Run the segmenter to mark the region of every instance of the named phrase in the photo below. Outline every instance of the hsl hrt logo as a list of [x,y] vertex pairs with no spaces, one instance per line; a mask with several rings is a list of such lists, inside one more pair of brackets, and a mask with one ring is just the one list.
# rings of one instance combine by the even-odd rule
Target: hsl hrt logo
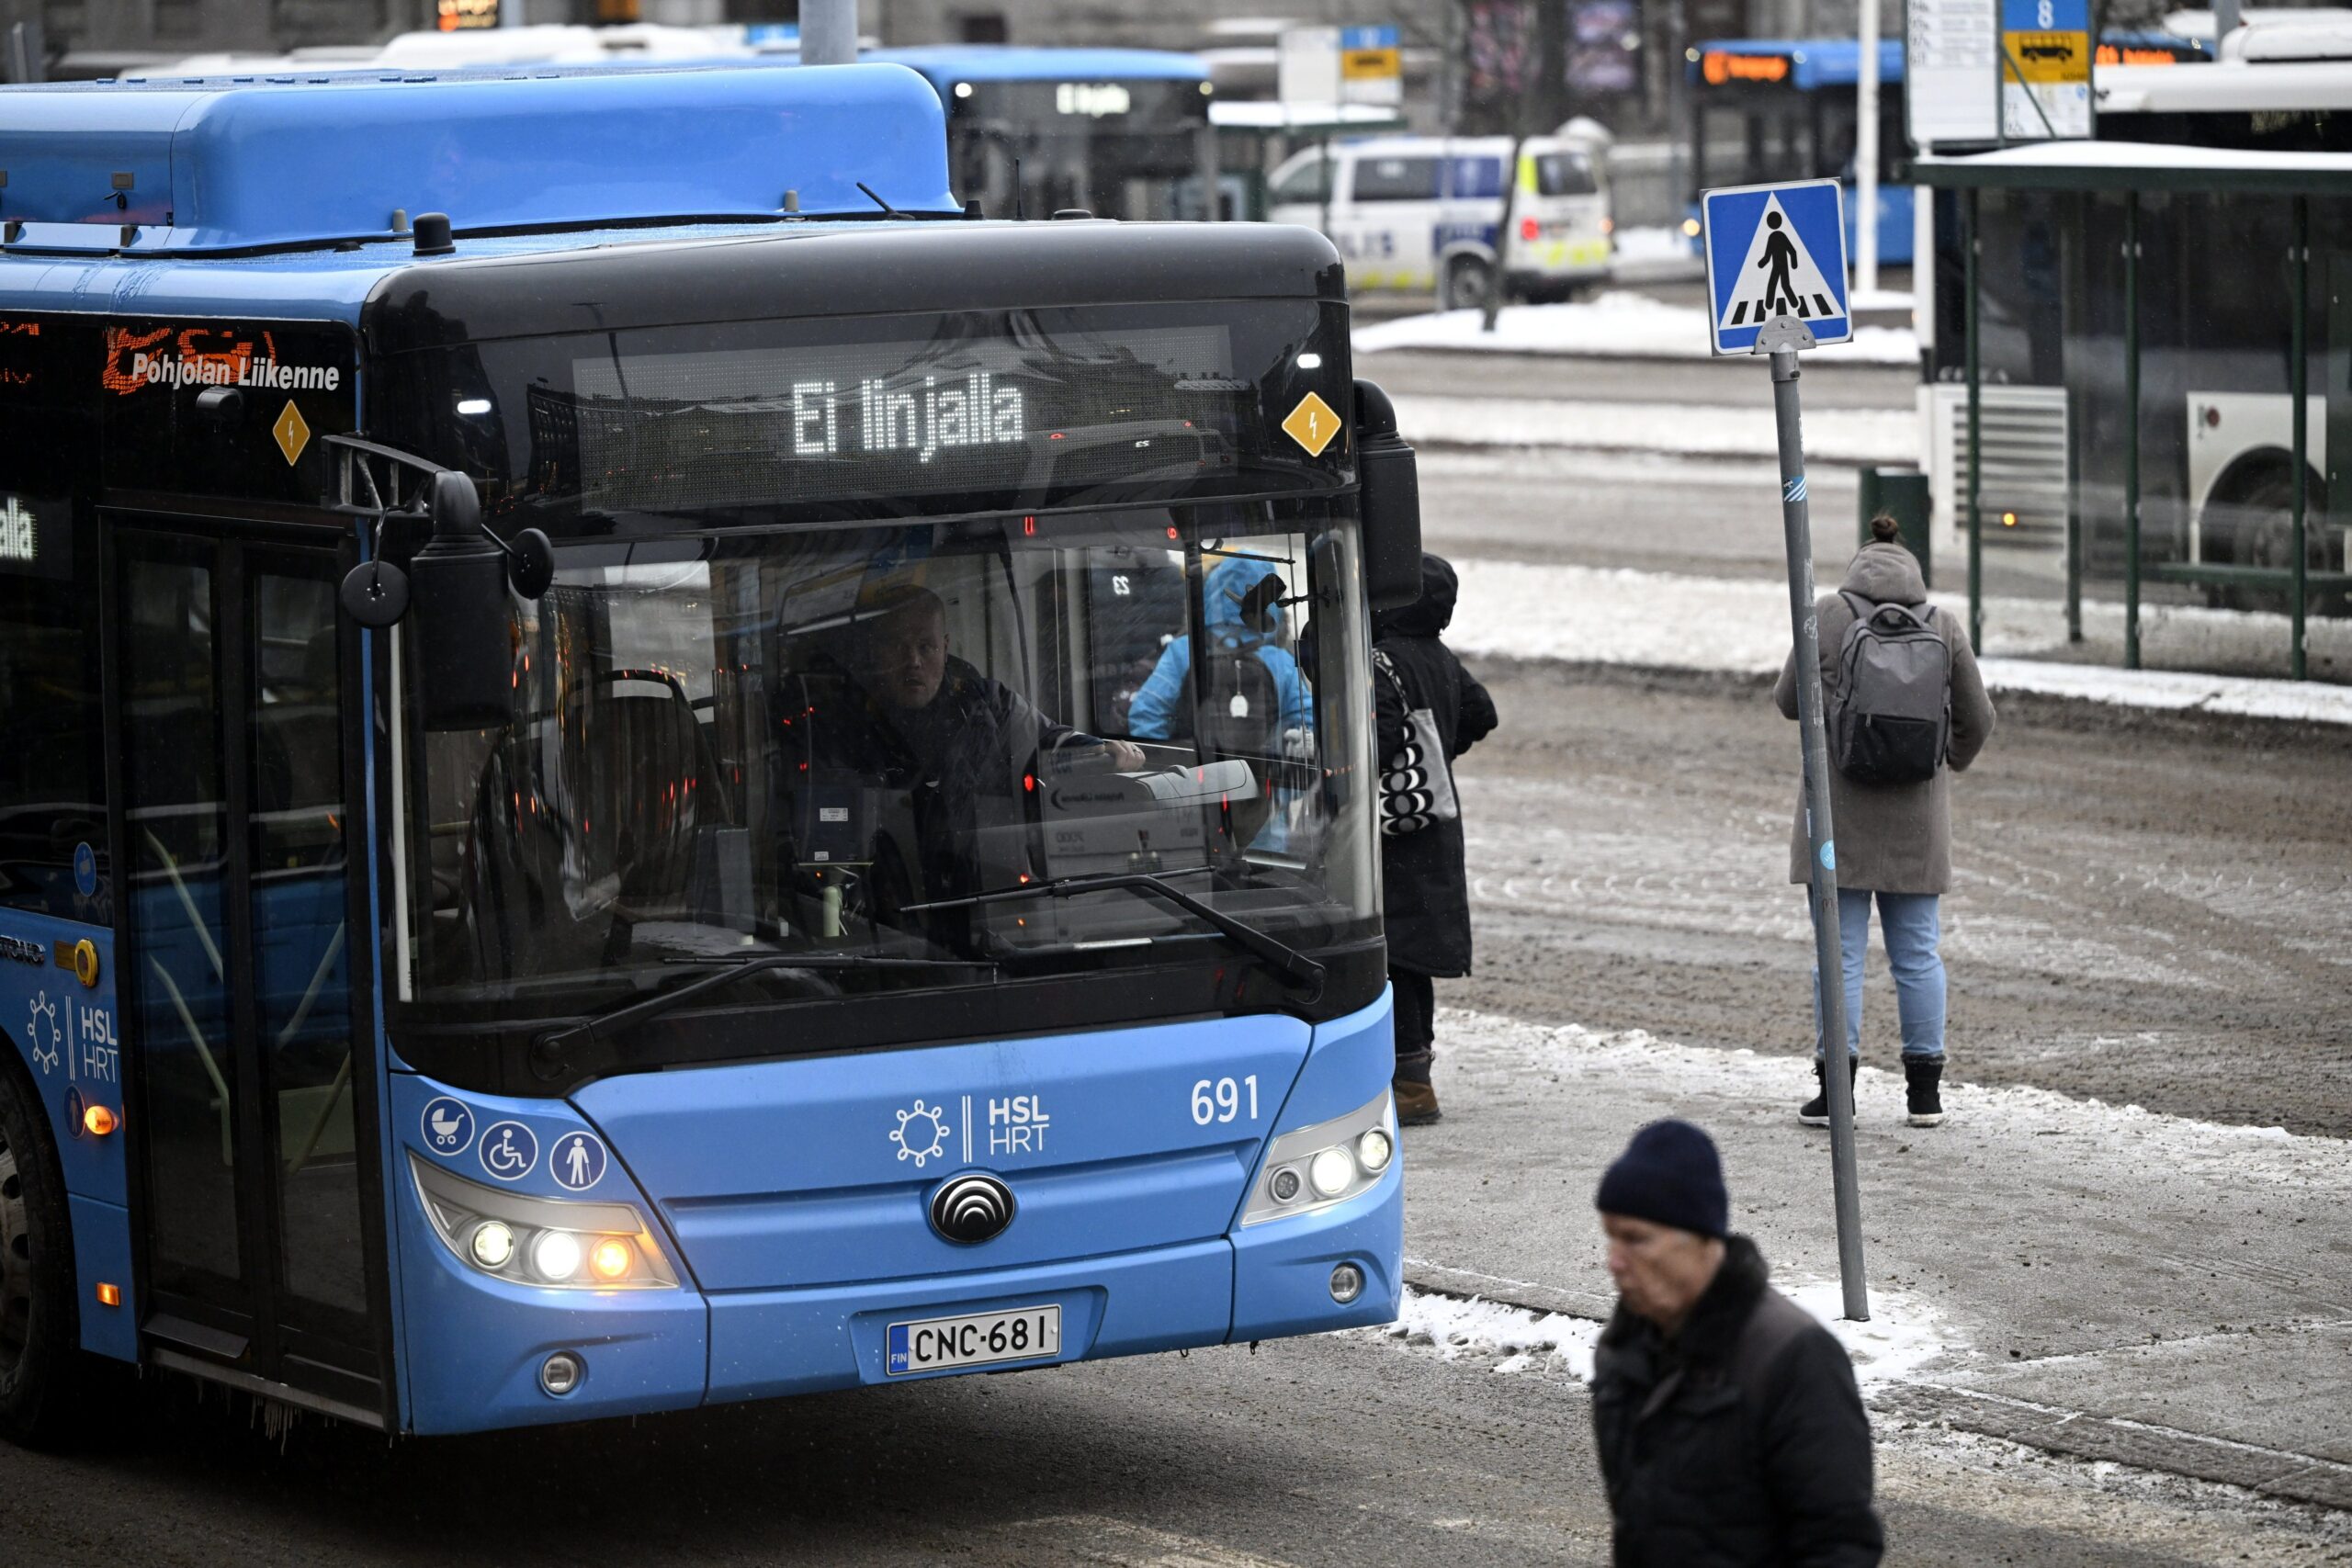
[[37,558],[39,547],[38,525],[34,514],[14,496],[0,497],[0,559],[30,562]]

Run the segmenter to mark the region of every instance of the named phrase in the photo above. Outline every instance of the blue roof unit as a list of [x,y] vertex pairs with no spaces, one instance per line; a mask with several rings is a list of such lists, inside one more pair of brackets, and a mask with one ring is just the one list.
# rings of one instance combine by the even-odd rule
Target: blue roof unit
[[811,68],[424,74],[388,81],[380,73],[0,88],[0,209],[6,252],[181,255],[289,249],[393,237],[396,213],[447,212],[459,234],[779,218],[790,191],[801,214],[875,212],[862,182],[900,212],[953,214],[942,103],[924,79],[895,64]]
[[[1791,60],[1790,82],[1799,92],[1853,86],[1859,83],[1861,53],[1858,39],[1828,38],[1798,39],[1709,39],[1694,46],[1699,57],[1686,70],[1693,83],[1705,83],[1705,56],[1712,51],[1738,56],[1783,56]],[[1904,44],[1900,39],[1885,39],[1880,43],[1880,73],[1883,84],[1900,84],[1904,79]]]

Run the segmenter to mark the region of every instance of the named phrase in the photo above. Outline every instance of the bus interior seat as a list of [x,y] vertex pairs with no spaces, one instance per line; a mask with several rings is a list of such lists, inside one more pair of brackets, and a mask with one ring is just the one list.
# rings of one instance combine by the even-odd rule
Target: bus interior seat
[[[680,684],[653,672],[611,671],[575,691],[557,710],[519,720],[492,750],[476,795],[469,863],[476,954],[482,975],[500,977],[597,968],[625,948],[629,927],[645,919],[691,916],[696,829],[727,820],[701,726]],[[613,690],[635,682],[654,683],[659,692]]]

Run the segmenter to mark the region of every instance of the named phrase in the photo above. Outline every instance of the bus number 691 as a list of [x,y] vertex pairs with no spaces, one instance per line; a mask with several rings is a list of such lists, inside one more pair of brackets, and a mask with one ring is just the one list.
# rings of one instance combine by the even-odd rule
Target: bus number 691
[[1193,1086],[1191,1096],[1192,1115],[1196,1124],[1227,1123],[1235,1120],[1246,1092],[1249,1119],[1254,1122],[1259,1117],[1258,1076],[1250,1075],[1238,1082],[1230,1077],[1200,1080]]

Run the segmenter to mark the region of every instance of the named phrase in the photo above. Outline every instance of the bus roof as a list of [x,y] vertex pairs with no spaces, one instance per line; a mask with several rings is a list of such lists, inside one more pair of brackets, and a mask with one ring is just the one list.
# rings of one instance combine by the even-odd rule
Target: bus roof
[[401,214],[446,211],[461,233],[778,219],[790,191],[803,214],[874,211],[861,181],[903,212],[953,212],[939,97],[912,72],[884,64],[786,70],[649,70],[430,74],[387,81],[380,73],[0,88],[0,170],[6,173],[5,255],[195,256],[394,240]]
[[2223,62],[2182,70],[2151,65],[2101,66],[2095,80],[2096,107],[2101,114],[2256,113],[2266,111],[2340,111],[2352,109],[2352,71],[2342,62],[2299,62],[2270,63]]
[[1160,51],[1102,48],[1059,48],[993,45],[939,45],[864,51],[861,60],[898,62],[920,73],[944,91],[956,82],[1088,82],[1115,80],[1207,81],[1209,73],[1206,62],[1197,55]]
[[[1800,39],[1736,39],[1705,40],[1695,46],[1700,58],[1688,68],[1693,79],[1708,85],[1735,81],[1755,82],[1760,78],[1736,69],[1711,65],[1710,56],[1721,56],[1727,62],[1737,59],[1784,59],[1790,63],[1785,76],[1764,79],[1769,83],[1785,81],[1800,92],[1854,85],[1859,81],[1861,54],[1858,39],[1826,38]],[[1900,39],[1888,39],[1880,44],[1880,73],[1883,84],[1900,84],[1904,79],[1904,49]]]

